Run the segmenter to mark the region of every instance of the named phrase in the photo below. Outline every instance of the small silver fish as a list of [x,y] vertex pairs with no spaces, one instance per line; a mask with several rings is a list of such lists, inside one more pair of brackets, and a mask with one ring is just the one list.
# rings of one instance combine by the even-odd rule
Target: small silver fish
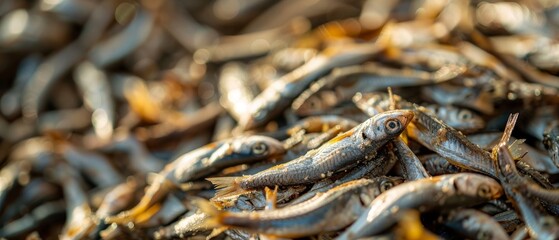
[[354,128],[340,135],[321,146],[321,147],[287,163],[276,166],[253,175],[238,177],[226,177],[208,178],[219,190],[216,196],[221,196],[256,188],[279,185],[292,185],[306,183],[322,179],[332,175],[334,173],[355,165],[361,161],[368,161],[376,155],[377,150],[387,142],[396,137],[404,130],[413,117],[412,111],[406,110],[396,110],[379,114],[362,123]]
[[499,183],[492,179],[478,174],[466,173],[459,173],[428,178],[405,183],[397,186],[385,192],[371,202],[367,210],[360,216],[358,220],[340,235],[337,240],[355,239],[380,233],[395,223],[397,213],[410,209],[416,209],[423,212],[435,209],[458,207],[478,204],[501,196],[503,191]]
[[[224,227],[237,228],[275,236],[292,238],[313,235],[325,231],[333,231],[341,229],[350,224],[358,217],[365,207],[365,203],[369,202],[384,191],[391,188],[380,184],[383,181],[378,181],[365,179],[361,179],[345,183],[304,202],[279,209],[249,212],[220,212],[208,202],[203,201],[199,202],[201,209],[209,215],[208,223],[215,221],[217,226]],[[396,182],[392,182],[392,186],[396,185]]]

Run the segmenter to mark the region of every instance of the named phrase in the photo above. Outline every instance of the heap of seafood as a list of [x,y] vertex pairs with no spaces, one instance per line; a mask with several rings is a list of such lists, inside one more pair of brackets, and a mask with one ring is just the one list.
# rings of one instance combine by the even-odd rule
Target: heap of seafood
[[1,0],[0,5],[0,130],[0,238],[5,239],[404,239],[559,239],[559,1],[394,0],[239,1],[231,0],[193,1],[171,0]]

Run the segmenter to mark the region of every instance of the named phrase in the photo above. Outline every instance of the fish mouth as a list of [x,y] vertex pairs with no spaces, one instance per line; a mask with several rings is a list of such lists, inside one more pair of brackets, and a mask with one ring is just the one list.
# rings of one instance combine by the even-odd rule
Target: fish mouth
[[398,118],[404,126],[406,126],[411,122],[415,115],[412,110],[396,110],[401,112],[400,116]]
[[501,197],[504,193],[504,189],[501,186],[497,185],[498,186],[493,186],[491,187],[493,194],[492,199],[497,199]]

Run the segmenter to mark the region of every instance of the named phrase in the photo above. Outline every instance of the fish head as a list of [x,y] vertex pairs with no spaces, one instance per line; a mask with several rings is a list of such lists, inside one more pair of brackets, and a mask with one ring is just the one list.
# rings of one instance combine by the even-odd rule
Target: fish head
[[308,116],[315,115],[333,108],[339,103],[338,96],[336,96],[335,92],[331,91],[322,91],[314,94],[303,100],[295,99],[299,100],[296,105],[294,101],[293,108],[295,113],[301,116]]
[[391,139],[397,136],[404,131],[407,126],[411,121],[413,119],[414,115],[413,111],[409,110],[394,110],[377,114],[373,117],[364,123],[364,129],[363,133],[365,137],[369,138],[369,139],[378,141],[386,139]]
[[244,130],[248,130],[256,128],[265,125],[272,117],[281,112],[282,109],[278,108],[278,104],[282,101],[283,96],[280,89],[285,85],[278,84],[281,82],[274,82],[274,84],[255,97],[248,107],[248,113],[244,115],[240,116],[239,125],[243,127]]
[[460,175],[451,180],[456,192],[469,197],[478,198],[489,200],[499,198],[503,194],[503,190],[500,184],[495,180],[489,177],[478,174],[458,174]]
[[449,125],[463,131],[475,131],[481,129],[485,127],[485,122],[483,118],[479,115],[472,111],[468,109],[457,109],[454,111],[450,112],[449,120],[452,121]]
[[210,158],[210,162],[225,161],[238,161],[242,162],[250,160],[257,160],[280,155],[286,152],[281,142],[273,138],[264,136],[254,135],[252,136],[246,136],[232,139],[217,150],[215,152]]
[[254,135],[248,137],[242,141],[241,141],[239,145],[235,146],[237,152],[243,153],[248,155],[257,156],[276,156],[285,153],[286,150],[281,142],[271,137]]

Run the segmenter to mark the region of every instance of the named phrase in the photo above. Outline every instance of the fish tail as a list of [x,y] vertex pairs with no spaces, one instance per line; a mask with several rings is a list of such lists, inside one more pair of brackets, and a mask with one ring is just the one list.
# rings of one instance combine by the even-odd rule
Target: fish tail
[[215,196],[216,197],[220,197],[244,192],[247,191],[241,187],[240,183],[244,177],[216,177],[214,178],[207,178],[207,180],[214,184],[216,189],[218,190]]
[[493,147],[492,151],[492,155],[493,159],[497,159],[497,153],[500,147],[502,146],[506,146],[506,145],[509,141],[516,123],[519,114],[515,113],[510,115],[509,116],[507,123],[503,132],[503,134],[498,144]]
[[223,220],[226,214],[226,212],[221,211],[209,201],[205,199],[199,198],[195,198],[197,199],[193,199],[193,204],[196,205],[199,209],[201,211],[207,215],[202,224],[203,227],[209,229],[215,229],[224,227],[223,224]]
[[139,220],[138,217],[144,218],[148,218],[155,214],[160,208],[153,206],[158,204],[161,200],[163,200],[172,187],[172,184],[164,178],[156,178],[152,183],[147,189],[145,195],[141,199],[139,203],[131,209],[123,212],[115,216],[106,217],[105,221],[109,223],[126,224],[124,223],[133,222],[135,223]]
[[519,114],[517,113],[513,114],[511,114],[508,119],[507,123],[503,132],[503,135],[499,143],[497,148],[501,146],[505,146],[508,142],[511,136],[513,130],[515,126]]
[[267,187],[266,186],[265,191],[266,205],[265,209],[268,210],[276,209],[277,196],[278,186],[276,185],[274,189],[275,190],[272,190]]
[[135,206],[131,209],[120,213],[118,215],[106,217],[105,220],[108,223],[126,224],[130,222],[137,223],[138,220],[148,218],[154,215],[159,210],[158,205],[156,208],[157,203],[149,204],[142,198],[139,204]]
[[523,156],[527,154],[528,153],[521,148],[521,144],[524,143],[525,139],[516,139],[515,141],[508,146],[508,148],[512,155],[515,160],[517,160],[523,157]]
[[206,238],[208,240],[212,239],[218,236],[223,232],[229,228],[227,227],[222,227],[218,228],[214,228],[212,231]]

